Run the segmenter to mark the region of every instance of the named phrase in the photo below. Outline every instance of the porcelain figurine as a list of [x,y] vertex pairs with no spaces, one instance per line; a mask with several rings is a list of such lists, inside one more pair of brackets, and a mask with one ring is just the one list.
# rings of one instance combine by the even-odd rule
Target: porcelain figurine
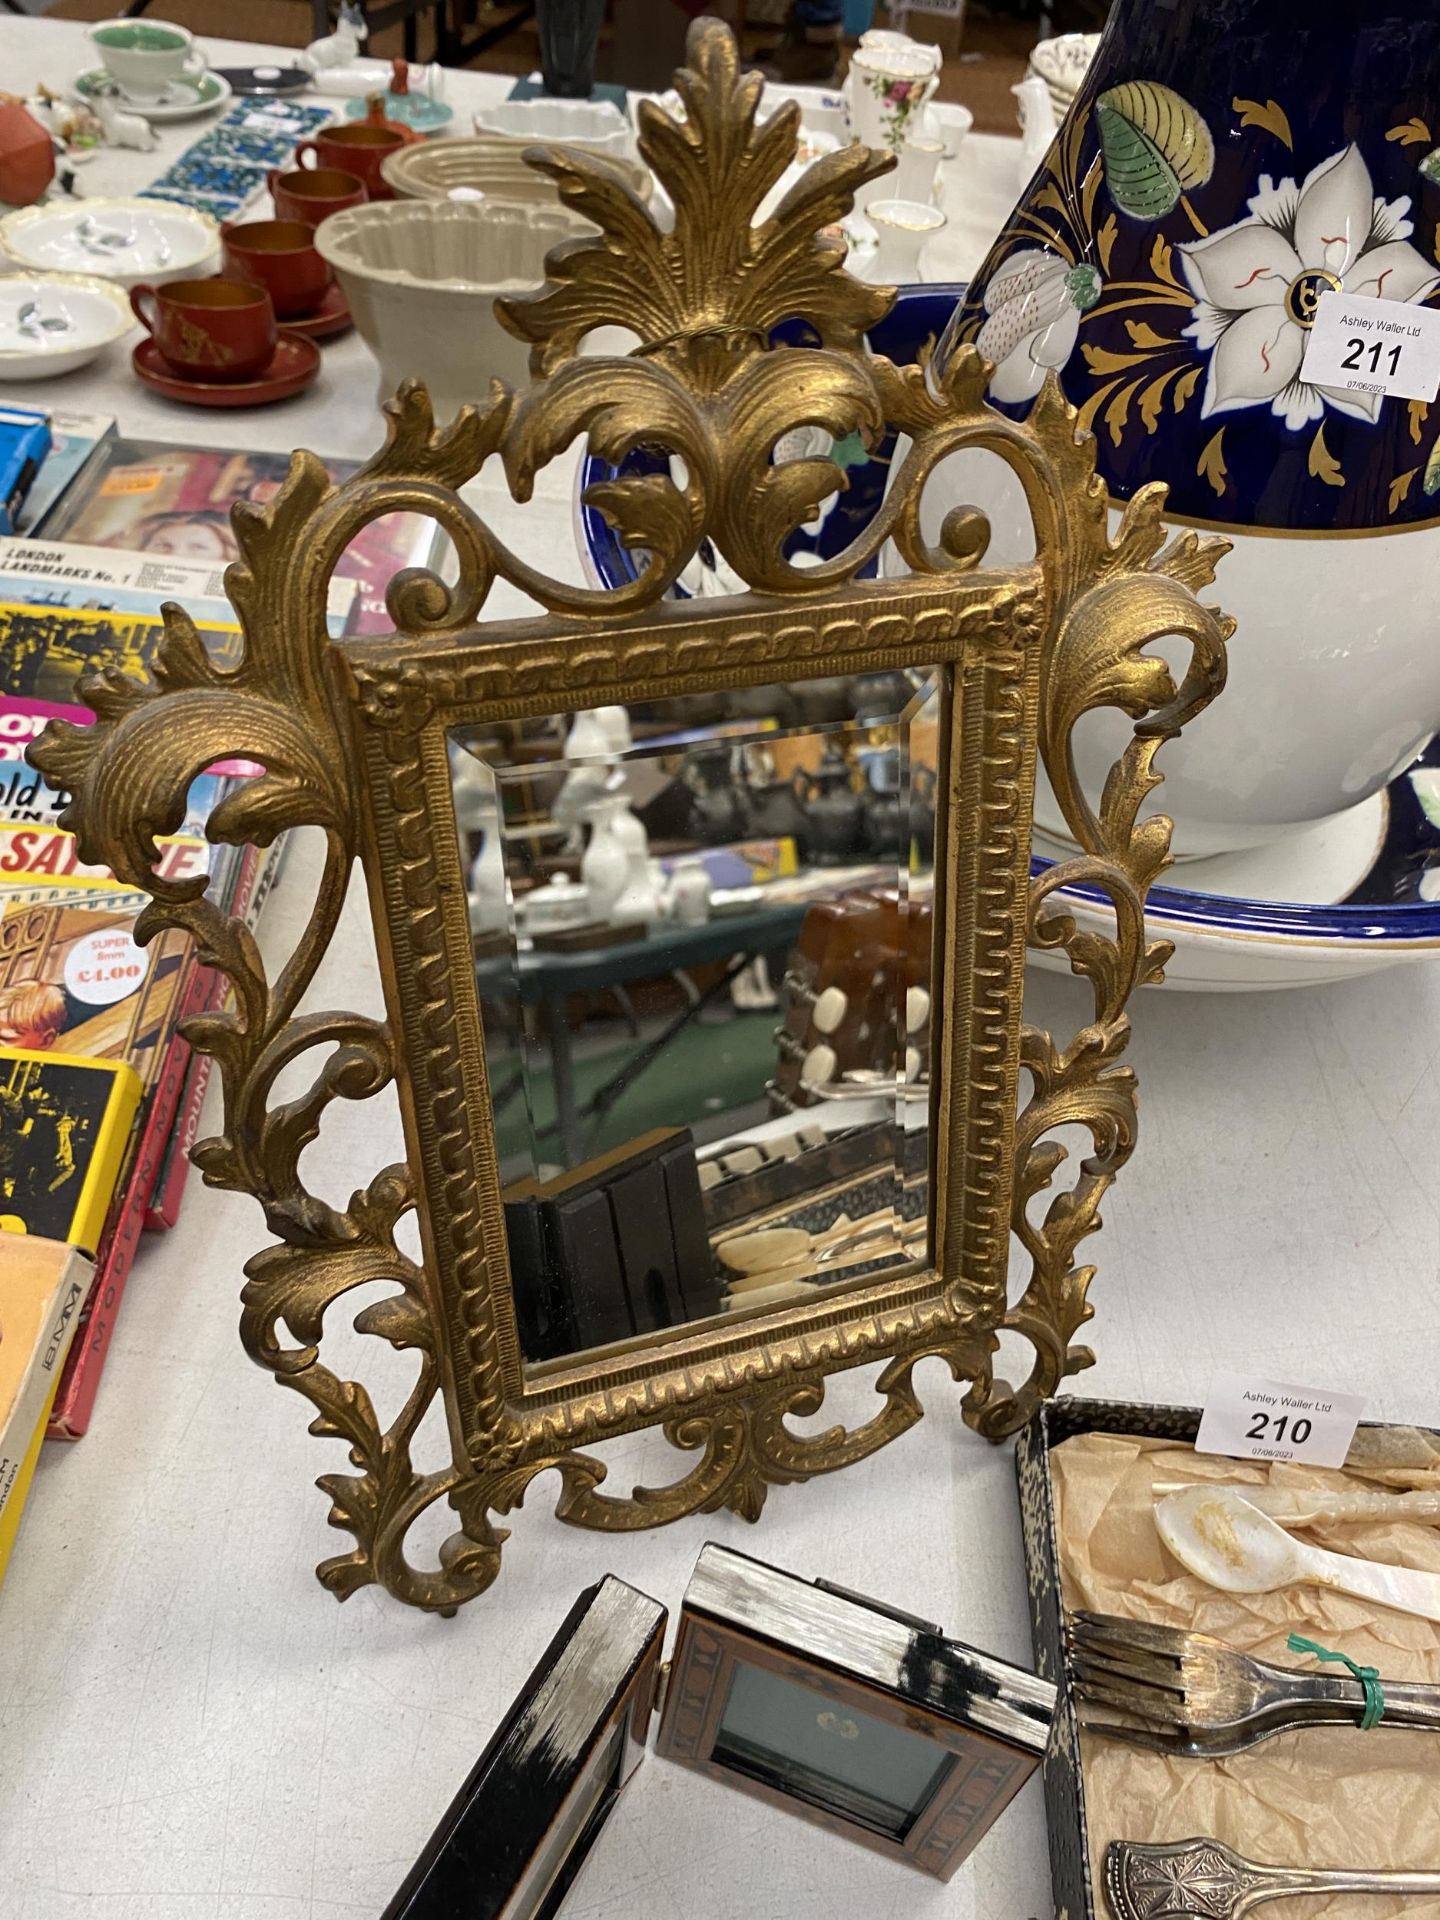
[[155,149],[160,144],[158,132],[142,114],[125,111],[113,100],[98,93],[93,102],[93,111],[103,130],[105,143],[110,147],[147,151]]
[[[1375,796],[1440,728],[1440,651],[1434,625],[1440,586],[1440,405],[1383,391],[1383,382],[1346,387],[1306,378],[1304,361],[1318,307],[1334,290],[1390,301],[1399,327],[1440,296],[1440,0],[1175,0],[1117,0],[1094,60],[1063,124],[942,339],[936,362],[969,340],[995,365],[989,393],[1005,407],[1028,407],[1052,368],[1097,441],[1099,473],[1117,510],[1151,480],[1167,481],[1173,522],[1222,530],[1235,544],[1223,567],[1223,603],[1238,619],[1226,698],[1162,754],[1164,811],[1175,817],[1178,853],[1220,852],[1279,838]],[[959,461],[935,477],[927,525],[961,500],[984,504],[994,530],[991,559],[1006,560],[1026,518],[1017,491],[996,491]],[[1077,756],[1093,796],[1121,731],[1099,720]],[[1169,664],[1183,671],[1189,648],[1177,644]]]
[[342,0],[335,31],[311,42],[305,50],[304,57],[316,72],[347,67],[357,61],[362,43],[368,38],[369,28],[364,16],[363,5],[350,4],[350,0]]

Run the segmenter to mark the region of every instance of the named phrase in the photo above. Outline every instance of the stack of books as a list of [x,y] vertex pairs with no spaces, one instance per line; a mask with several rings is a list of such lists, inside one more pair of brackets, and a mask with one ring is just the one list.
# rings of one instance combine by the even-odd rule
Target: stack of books
[[[75,692],[78,678],[101,665],[145,678],[163,635],[162,602],[183,603],[220,666],[238,662],[244,641],[224,590],[223,569],[237,554],[228,512],[235,499],[267,500],[283,481],[287,457],[222,449],[180,448],[121,439],[110,420],[51,412],[52,451],[30,488],[12,537],[0,538],[0,1264],[0,1563],[4,1559],[43,1423],[51,1437],[73,1439],[86,1433],[133,1259],[144,1232],[167,1229],[177,1218],[211,1063],[194,1056],[178,1030],[187,1017],[222,1005],[229,984],[200,963],[188,934],[167,929],[141,948],[132,933],[147,898],[79,858],[74,838],[58,824],[65,799],[27,764],[26,749],[52,719],[94,720]],[[162,871],[207,876],[206,897],[253,928],[283,858],[283,845],[264,850],[211,846],[204,825],[219,800],[261,769],[239,761],[209,768],[194,782],[180,829],[160,841]],[[399,568],[429,561],[433,527],[413,516],[390,516],[355,542],[332,588],[328,619],[333,634],[386,626],[385,587]],[[27,1339],[44,1361],[16,1369]],[[59,1301],[66,1301],[64,1339],[54,1337]],[[354,464],[333,463],[337,479]]]

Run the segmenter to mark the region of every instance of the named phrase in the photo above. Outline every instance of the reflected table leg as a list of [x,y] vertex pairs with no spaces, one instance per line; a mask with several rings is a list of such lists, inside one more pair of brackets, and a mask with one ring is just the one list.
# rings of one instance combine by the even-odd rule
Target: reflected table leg
[[568,1018],[568,997],[562,990],[545,993],[544,1000],[551,1062],[556,1122],[559,1131],[565,1167],[570,1168],[579,1164],[583,1153],[575,1095],[574,1069]]

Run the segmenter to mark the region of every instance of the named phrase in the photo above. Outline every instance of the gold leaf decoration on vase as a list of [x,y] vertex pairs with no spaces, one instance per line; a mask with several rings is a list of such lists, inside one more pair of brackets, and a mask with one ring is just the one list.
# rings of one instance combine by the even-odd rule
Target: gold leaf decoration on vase
[[1208,441],[1197,461],[1197,474],[1206,479],[1218,496],[1223,496],[1229,474],[1223,455],[1223,444],[1224,428],[1222,427]]
[[1161,410],[1167,388],[1180,370],[1171,369],[1160,375],[1146,387],[1139,400],[1139,411],[1147,432],[1152,434],[1158,431]]
[[1118,221],[1113,211],[1106,218],[1096,233],[1096,248],[1102,271],[1108,275],[1113,248],[1118,232]]
[[1173,266],[1173,250],[1163,236],[1157,235],[1150,256],[1151,271],[1183,297],[1184,304],[1188,306],[1193,302],[1193,293],[1178,279]]
[[1262,103],[1237,97],[1232,100],[1232,110],[1239,114],[1239,127],[1258,126],[1270,132],[1293,152],[1293,138],[1288,117],[1280,104],[1271,98]]
[[1412,117],[1408,122],[1392,127],[1386,132],[1385,139],[1389,142],[1404,145],[1418,144],[1429,145],[1433,139],[1427,123],[1417,117]]
[[1345,485],[1345,480],[1341,467],[1329,451],[1324,438],[1323,422],[1317,429],[1310,445],[1307,463],[1309,473],[1327,485],[1341,487]]
[[1192,396],[1198,384],[1202,368],[1197,363],[1183,372],[1175,387],[1172,400],[1173,410],[1178,413]]
[[1159,335],[1147,322],[1127,320],[1125,324],[1128,333],[1134,345],[1138,347],[1169,350],[1174,349],[1183,349],[1183,343],[1178,339]]
[[1391,483],[1388,493],[1388,512],[1393,514],[1407,497],[1412,483],[1420,468],[1416,467],[1397,475]]
[[1429,407],[1427,403],[1412,398],[1407,404],[1408,428],[1411,440],[1418,445],[1421,437],[1421,428],[1428,415]]

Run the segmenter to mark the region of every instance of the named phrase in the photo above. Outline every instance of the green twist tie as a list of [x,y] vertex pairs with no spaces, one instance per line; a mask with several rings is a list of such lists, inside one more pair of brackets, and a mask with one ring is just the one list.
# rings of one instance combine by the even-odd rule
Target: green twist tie
[[1359,1665],[1344,1653],[1327,1650],[1315,1642],[1292,1633],[1288,1638],[1287,1645],[1291,1652],[1312,1654],[1322,1661],[1343,1663],[1362,1685],[1365,1705],[1360,1724],[1360,1730],[1371,1730],[1380,1723],[1386,1706],[1377,1668]]

